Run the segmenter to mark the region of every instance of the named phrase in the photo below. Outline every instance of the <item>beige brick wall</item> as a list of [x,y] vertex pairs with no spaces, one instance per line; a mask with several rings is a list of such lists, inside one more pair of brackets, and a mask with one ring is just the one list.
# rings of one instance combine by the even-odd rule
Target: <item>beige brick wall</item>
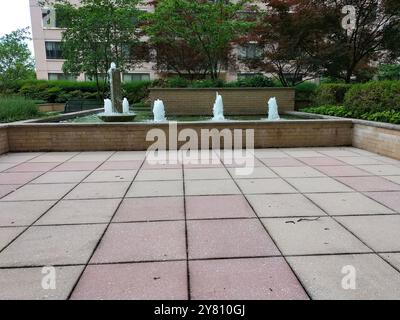
[[1,125],[0,128],[0,154],[1,154],[5,153],[9,151],[8,138],[8,133],[7,128],[5,125]]
[[[69,151],[112,150],[145,150],[154,142],[146,141],[147,132],[154,127],[164,130],[168,134],[169,128],[168,124],[146,124],[140,123],[132,124],[64,124],[26,124],[10,125],[8,131],[9,151]],[[329,121],[307,120],[305,121],[257,122],[223,123],[178,123],[178,131],[190,128],[194,129],[200,137],[200,129],[210,129],[215,128],[219,130],[228,129],[233,132],[234,129],[254,129],[255,148],[281,147],[326,146],[340,146],[351,145],[352,135],[352,121]]]
[[276,97],[280,111],[294,111],[294,102],[295,90],[291,88],[226,88],[198,89],[184,88],[180,89],[168,88],[155,88],[150,90],[150,99],[152,103],[157,99],[163,100],[165,105],[167,115],[212,115],[212,109],[217,91],[222,95],[224,103],[224,113],[227,115],[258,115],[267,114],[267,102],[272,97]]
[[386,128],[364,124],[355,123],[353,131],[353,146],[383,155],[391,157],[396,159],[400,159],[400,126],[389,126]]

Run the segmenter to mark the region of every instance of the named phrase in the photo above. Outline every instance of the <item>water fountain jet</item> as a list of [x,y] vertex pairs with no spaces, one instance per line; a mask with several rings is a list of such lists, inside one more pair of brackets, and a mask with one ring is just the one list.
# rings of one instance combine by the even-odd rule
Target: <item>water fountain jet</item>
[[223,109],[223,102],[222,97],[217,91],[216,95],[216,99],[213,108],[213,116],[212,120],[215,121],[221,121],[225,120]]

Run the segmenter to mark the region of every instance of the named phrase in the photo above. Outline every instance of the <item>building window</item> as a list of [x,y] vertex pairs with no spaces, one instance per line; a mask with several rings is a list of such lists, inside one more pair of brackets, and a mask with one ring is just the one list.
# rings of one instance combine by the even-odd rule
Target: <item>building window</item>
[[77,79],[77,77],[73,75],[61,73],[49,73],[48,76],[48,80],[63,80],[76,81]]
[[124,74],[123,75],[123,81],[125,82],[142,81],[149,81],[150,79],[150,74],[148,73],[126,73]]
[[252,42],[245,45],[239,47],[239,58],[244,59],[255,59],[260,57],[261,55],[261,49],[259,48],[257,43],[254,43]]
[[46,56],[47,59],[62,59],[61,44],[61,42],[45,42]]
[[42,8],[42,24],[43,28],[62,28],[62,26],[59,20],[60,19],[57,19],[56,9],[50,8]]

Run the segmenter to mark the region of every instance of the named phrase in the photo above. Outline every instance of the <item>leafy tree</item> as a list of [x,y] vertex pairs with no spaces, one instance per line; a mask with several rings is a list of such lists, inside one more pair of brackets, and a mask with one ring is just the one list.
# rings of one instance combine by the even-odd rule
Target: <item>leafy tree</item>
[[377,75],[379,80],[400,80],[400,64],[386,64],[379,66],[379,67]]
[[307,0],[263,0],[263,2],[269,10],[259,13],[260,18],[252,33],[242,39],[241,42],[244,43],[250,41],[257,43],[259,55],[255,57],[244,61],[250,68],[260,71],[274,74],[277,79],[285,86],[293,86],[308,79],[315,78],[321,71],[321,63],[317,54],[324,48],[325,43],[324,39],[326,35],[326,25],[332,18],[327,10],[326,6],[319,1]]
[[0,38],[0,85],[3,86],[18,80],[30,79],[35,77],[34,65],[32,57],[26,41],[29,40],[29,28],[25,28],[23,29],[18,29]]
[[[328,29],[327,38],[328,45],[325,50],[320,53],[321,60],[326,71],[326,75],[343,80],[348,83],[356,76],[367,73],[372,74],[369,70],[371,67],[371,62],[388,59],[399,55],[400,51],[398,45],[400,38],[400,4],[398,0],[327,0],[323,1],[329,8],[331,14],[337,15]],[[356,9],[353,29],[346,30],[342,25],[343,16],[342,9],[345,5],[352,5]]]
[[192,78],[199,74],[207,75],[216,80],[220,73],[226,66],[229,60],[233,41],[248,30],[251,24],[240,17],[237,13],[245,8],[247,0],[241,0],[235,3],[220,0],[216,1],[196,0],[164,0],[157,1],[154,13],[147,14],[147,26],[144,30],[150,38],[150,43],[157,51],[155,58],[158,70],[162,72],[175,72],[181,75],[188,74]]
[[79,5],[74,5],[65,0],[55,0],[55,7],[59,24],[66,28],[62,35],[62,53],[65,60],[63,67],[64,72],[74,74],[85,73],[96,81],[99,94],[104,96],[105,92],[106,73],[110,66],[111,62],[115,62],[122,71],[129,69],[144,60],[142,47],[140,42],[141,32],[139,27],[141,13],[137,8],[138,0],[82,0]]

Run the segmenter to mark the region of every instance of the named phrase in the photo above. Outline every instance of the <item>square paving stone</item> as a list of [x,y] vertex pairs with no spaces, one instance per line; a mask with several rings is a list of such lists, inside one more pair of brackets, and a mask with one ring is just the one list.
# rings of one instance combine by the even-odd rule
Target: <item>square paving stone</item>
[[150,170],[140,170],[136,178],[135,177],[135,181],[154,181],[173,180],[182,180],[183,176],[182,169],[168,169],[162,170],[158,169]]
[[312,166],[336,166],[345,165],[345,163],[333,158],[325,157],[313,157],[307,158],[303,157],[305,158],[300,158],[301,161],[306,164]]
[[4,267],[27,266],[38,266],[68,264],[85,264],[89,258],[106,226],[104,225],[76,225],[72,226],[35,226],[30,228],[25,232],[0,254],[0,266]]
[[382,257],[392,265],[400,272],[400,253],[383,253],[379,255]]
[[188,221],[188,230],[189,258],[194,259],[216,258],[237,257],[251,257],[262,256],[279,255],[280,253],[267,233],[260,222],[256,219],[227,219],[225,220],[216,220]]
[[74,162],[83,162],[87,161],[90,162],[94,161],[98,161],[102,162],[108,159],[115,152],[109,151],[88,151],[86,152],[82,152],[73,157],[69,160],[67,161]]
[[238,185],[244,194],[255,194],[276,193],[294,193],[298,192],[295,189],[282,179],[278,178],[272,178],[268,179],[245,179],[237,180]]
[[[356,299],[361,300],[366,299],[370,300],[385,299],[400,299],[400,273],[395,270],[375,254],[361,254],[359,255],[339,255],[321,256],[287,257],[288,261],[310,295],[312,299],[325,300],[341,300]],[[349,270],[354,267],[355,273],[355,279],[356,289],[343,289],[342,285],[342,281],[346,281],[345,277],[350,275]]]
[[357,176],[369,176],[372,174],[368,172],[352,166],[315,166],[316,169],[331,177],[336,177]]
[[99,223],[108,223],[115,211],[121,199],[93,199],[91,200],[64,200],[59,202],[44,215],[40,220],[35,223],[36,225],[69,224]]
[[21,153],[11,153],[5,154],[0,156],[0,162],[11,163],[20,163],[31,160],[32,159],[42,154],[43,153],[37,152],[25,152]]
[[318,151],[321,153],[328,156],[335,157],[348,157],[357,156],[358,154],[358,153],[348,150],[340,148],[327,148],[323,150]]
[[133,181],[136,171],[134,170],[116,170],[114,171],[95,171],[88,176],[84,181],[85,182],[129,182]]
[[255,214],[250,206],[242,195],[222,195],[220,196],[190,196],[186,197],[186,213],[188,219],[196,219],[219,218],[244,218],[251,217],[256,218]]
[[300,166],[302,167],[271,167],[272,170],[282,177],[294,177],[292,178],[299,177],[321,177],[325,176],[324,174],[310,167],[304,166]]
[[363,156],[357,156],[353,157],[337,157],[335,158],[343,162],[347,164],[354,165],[374,164],[383,164],[383,162],[378,160],[371,157]]
[[255,156],[261,159],[272,158],[289,158],[288,154],[280,150],[276,149],[255,149],[254,152]]
[[151,169],[182,169],[182,164],[180,161],[174,162],[176,161],[168,161],[152,163],[154,162],[147,160],[143,162],[142,169],[146,169],[144,170]]
[[102,183],[82,183],[80,184],[66,196],[66,199],[85,199],[108,198],[122,198],[124,195],[129,185],[129,182],[104,182]]
[[143,161],[146,156],[146,152],[144,151],[117,151],[119,152],[115,152],[108,160],[109,161]]
[[60,164],[60,162],[49,162],[39,163],[27,162],[19,165],[15,167],[8,169],[7,172],[45,172],[50,170],[54,168]]
[[185,169],[184,172],[185,176],[185,180],[199,180],[218,179],[231,179],[231,178],[228,172],[225,168],[204,168],[202,169]]
[[0,198],[1,198],[5,199],[3,197],[18,189],[19,185],[0,185]]
[[0,250],[1,250],[5,247],[21,233],[25,228],[23,227],[16,227],[8,228],[2,227],[4,228],[0,228]]
[[20,188],[2,199],[8,201],[16,201],[39,200],[56,200],[60,199],[68,193],[76,184],[29,184]]
[[31,183],[35,184],[52,183],[78,183],[82,181],[85,177],[89,175],[91,171],[75,171],[61,172],[57,172],[51,171],[53,172],[47,172],[31,182]]
[[268,178],[276,178],[277,176],[272,170],[266,167],[255,167],[248,173],[242,174],[241,171],[238,171],[239,168],[229,168],[228,170],[234,179],[247,179]]
[[341,177],[337,178],[338,180],[354,189],[358,191],[400,191],[400,185],[396,184],[385,179],[381,177],[372,176],[370,177]]
[[184,202],[183,197],[154,197],[152,198],[129,198],[124,199],[116,214],[116,215],[113,221],[116,222],[145,221],[160,220],[175,220],[184,219]]
[[400,185],[400,175],[396,175],[398,176],[384,176],[384,178]]
[[147,197],[168,196],[183,196],[183,181],[179,181],[134,181],[126,196],[129,197]]
[[63,162],[67,161],[79,153],[77,152],[49,152],[43,154],[28,161],[29,162]]
[[260,217],[273,217],[308,216],[325,216],[325,213],[304,196],[299,194],[269,194],[267,195],[248,195],[246,196],[254,209]]
[[106,161],[97,169],[100,170],[105,171],[112,170],[134,170],[139,169],[143,161]]
[[320,177],[316,178],[289,178],[286,180],[301,192],[305,193],[306,192],[310,192],[310,193],[314,192],[318,193],[319,192],[349,192],[354,191],[347,186],[328,177]]
[[197,261],[190,261],[190,276],[192,298],[196,300],[265,300],[269,299],[273,300],[282,299],[289,300],[308,299],[307,295],[291,270],[282,257],[274,257],[272,258],[232,259]]
[[49,274],[46,269],[38,268],[27,268],[5,269],[0,269],[0,286],[3,290],[0,290],[0,300],[66,300],[75,284],[82,271],[84,266],[67,266],[63,267],[56,267],[55,270],[56,289],[44,289],[42,286],[42,282],[44,277]]
[[360,165],[357,167],[361,169],[376,175],[400,175],[400,167],[393,165],[388,164],[384,165]]
[[400,215],[387,215],[383,216],[369,216],[347,217],[341,217],[337,219],[342,223],[368,245],[377,251],[400,251]]
[[271,167],[276,167],[281,166],[285,167],[290,166],[304,166],[304,163],[296,159],[287,157],[289,158],[268,158],[260,159],[266,166]]
[[187,281],[186,262],[182,261],[171,261],[167,262],[125,264],[101,265],[88,265],[72,295],[71,299],[76,300],[85,300],[83,299],[97,300],[101,299],[108,300],[182,300],[187,299]]
[[97,168],[101,163],[102,162],[65,162],[53,169],[52,171],[91,171]]
[[17,165],[17,164],[14,163],[0,162],[0,172],[4,171]]
[[396,211],[396,212],[400,213],[400,192],[369,192],[365,194],[370,197],[388,207]]
[[0,173],[0,185],[20,185],[25,184],[29,182],[37,177],[42,173],[38,172],[26,172],[22,173],[18,172],[15,172],[11,173]]
[[294,149],[290,150],[286,149],[285,151],[289,156],[297,158],[310,157],[324,157],[324,155],[318,152],[311,150],[307,149],[297,150]]
[[236,185],[233,180],[186,180],[185,183],[185,189],[186,195],[211,195],[236,194],[240,194],[240,191]]
[[328,217],[310,218],[302,218],[287,218],[261,219],[282,252],[286,255],[320,254],[329,253],[349,253],[370,252],[371,250],[344,228],[332,219]]
[[111,224],[95,253],[90,263],[119,262],[154,261],[182,259],[186,259],[185,224],[182,220],[172,222],[131,223]]
[[49,209],[56,201],[24,201],[22,202],[0,202],[0,226],[26,226],[31,224]]
[[319,206],[329,214],[334,215],[352,215],[359,214],[363,215],[368,214],[384,214],[393,213],[393,211],[363,195],[359,193],[332,193],[330,194],[308,194],[307,196]]

